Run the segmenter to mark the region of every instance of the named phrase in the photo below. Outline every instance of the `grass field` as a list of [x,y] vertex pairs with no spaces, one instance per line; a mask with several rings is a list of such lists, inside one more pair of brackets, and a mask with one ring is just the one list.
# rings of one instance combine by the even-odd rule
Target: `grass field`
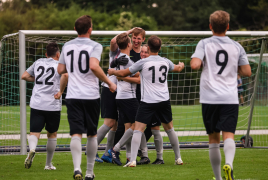
[[[164,165],[145,165],[134,168],[125,168],[112,164],[102,163],[104,164],[96,164],[95,167],[94,172],[96,176],[95,180],[131,180],[135,179],[148,180],[178,179],[183,180],[213,180],[213,172],[210,165],[208,149],[182,149],[181,154],[185,165],[179,166],[174,165],[174,154],[172,150],[165,150],[163,156],[165,163]],[[23,180],[59,180],[72,179],[73,171],[72,157],[70,152],[56,152],[53,161],[57,169],[56,171],[44,171],[43,169],[45,165],[46,153],[37,153],[32,166],[30,169],[25,169],[23,164],[26,156],[18,155],[0,155],[1,162],[0,171],[0,179]],[[237,148],[234,164],[234,174],[236,180],[266,180],[268,167],[267,165],[268,153],[268,149],[249,149]],[[84,174],[86,170],[86,156],[82,155],[82,170]],[[154,150],[149,151],[149,157],[153,162],[156,158]],[[224,156],[223,149],[221,149],[222,159],[222,165],[224,165]],[[125,152],[123,152],[121,156],[122,162],[125,162]],[[100,156],[103,152],[99,152]]]

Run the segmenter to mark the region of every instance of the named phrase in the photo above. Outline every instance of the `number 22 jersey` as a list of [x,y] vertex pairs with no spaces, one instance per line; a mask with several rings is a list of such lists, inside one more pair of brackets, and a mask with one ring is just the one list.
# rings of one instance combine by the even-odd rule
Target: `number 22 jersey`
[[34,109],[48,111],[61,111],[62,100],[55,99],[54,96],[60,89],[60,76],[57,71],[58,63],[58,61],[57,61],[52,58],[41,58],[36,61],[26,70],[30,75],[35,77],[35,84],[33,89],[31,98],[30,103],[30,107]]
[[245,51],[242,46],[238,43],[232,40],[226,36],[221,37],[217,36],[213,36],[202,40],[198,43],[194,54],[190,58],[197,58],[201,59],[203,66],[200,83],[200,103],[215,104],[238,104],[237,89],[237,80],[238,66],[246,65],[249,64],[247,56]]

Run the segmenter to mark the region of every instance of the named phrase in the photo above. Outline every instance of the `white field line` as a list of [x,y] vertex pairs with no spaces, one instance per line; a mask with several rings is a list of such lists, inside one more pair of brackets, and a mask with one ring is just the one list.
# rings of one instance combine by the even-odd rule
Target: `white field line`
[[[176,135],[179,136],[207,136],[206,131],[176,131]],[[15,134],[11,135],[0,135],[0,140],[19,140],[20,138],[20,134]],[[250,133],[250,135],[266,135],[268,134],[268,130],[251,130]],[[58,134],[58,139],[63,138],[71,138],[71,137],[68,133],[64,133],[62,134]],[[244,135],[246,134],[246,130],[238,130],[234,133],[237,135]],[[46,139],[47,137],[47,135],[45,134],[41,134],[40,137],[40,139]],[[161,132],[162,137],[167,137],[167,136],[166,132]],[[86,138],[86,134],[83,134],[83,138]],[[28,137],[30,135],[27,135],[27,139]],[[107,138],[107,135],[106,136]]]

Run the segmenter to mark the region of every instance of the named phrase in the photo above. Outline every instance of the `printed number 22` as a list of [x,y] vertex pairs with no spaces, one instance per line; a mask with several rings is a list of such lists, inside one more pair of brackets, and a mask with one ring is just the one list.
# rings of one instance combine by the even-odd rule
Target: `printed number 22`
[[[217,65],[221,66],[221,68],[219,72],[216,74],[222,74],[222,73],[226,66],[228,62],[228,55],[226,51],[224,50],[219,50],[216,55],[216,61]],[[224,61],[222,62],[219,61],[219,57],[221,53],[222,54],[224,55]]]

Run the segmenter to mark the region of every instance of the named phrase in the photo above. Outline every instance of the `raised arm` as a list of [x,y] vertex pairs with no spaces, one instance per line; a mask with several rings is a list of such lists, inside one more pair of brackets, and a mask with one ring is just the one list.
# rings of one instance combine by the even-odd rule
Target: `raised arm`
[[250,77],[251,75],[251,68],[249,64],[245,65],[243,65],[238,67],[238,72],[241,76]]
[[172,72],[181,72],[184,68],[184,63],[183,62],[179,62],[179,64],[178,65],[174,65],[174,70],[173,68]]
[[60,81],[60,91],[56,94],[54,96],[55,99],[60,99],[60,98],[62,95],[67,85],[68,81],[68,73],[64,73],[66,74],[62,74]]
[[25,71],[22,76],[21,79],[24,80],[28,81],[29,82],[34,82],[35,81],[35,77],[31,75],[26,71]]
[[192,58],[190,62],[190,65],[193,70],[199,70],[202,66],[202,60],[198,58]]

